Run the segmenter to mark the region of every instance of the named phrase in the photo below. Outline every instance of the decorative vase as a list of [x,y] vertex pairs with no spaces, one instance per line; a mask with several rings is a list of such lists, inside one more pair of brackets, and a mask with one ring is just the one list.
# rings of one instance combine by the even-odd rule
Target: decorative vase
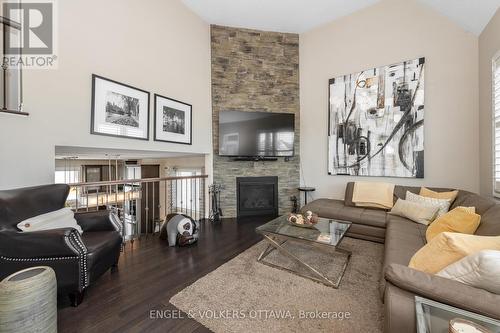
[[45,332],[50,333],[57,332],[57,285],[55,273],[52,268],[44,266],[38,266],[19,271],[5,278],[0,284],[0,333],[23,332]]

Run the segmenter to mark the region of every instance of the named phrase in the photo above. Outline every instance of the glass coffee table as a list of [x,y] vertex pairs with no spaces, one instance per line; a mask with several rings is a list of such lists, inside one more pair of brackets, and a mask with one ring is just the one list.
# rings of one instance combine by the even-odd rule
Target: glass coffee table
[[[268,244],[266,248],[260,255],[257,260],[262,263],[272,267],[284,270],[329,286],[334,288],[338,288],[350,260],[351,252],[339,247],[340,243],[351,226],[350,222],[339,220],[323,218],[319,218],[319,222],[312,228],[300,227],[289,224],[287,214],[256,228],[256,232],[262,235]],[[324,267],[316,267],[310,262],[306,262],[283,245],[288,242],[292,242],[299,243],[306,246],[309,251],[318,251],[319,248],[330,250],[345,257],[337,276],[332,279],[322,272]],[[271,263],[264,259],[274,250],[298,263],[300,267],[305,269],[310,274],[306,274],[295,269],[291,269],[277,263]]]
[[438,333],[449,332],[450,321],[454,319],[462,319],[480,325],[492,333],[500,333],[500,321],[467,311],[418,296],[415,296],[415,302],[417,325],[417,333]]

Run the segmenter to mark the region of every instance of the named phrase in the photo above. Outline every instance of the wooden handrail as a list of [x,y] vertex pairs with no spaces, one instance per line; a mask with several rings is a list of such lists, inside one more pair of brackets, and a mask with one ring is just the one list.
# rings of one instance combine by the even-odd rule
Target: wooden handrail
[[196,176],[189,176],[171,177],[153,178],[131,179],[120,180],[108,181],[93,182],[89,182],[69,183],[68,185],[71,187],[96,186],[101,186],[116,185],[136,183],[147,183],[165,181],[173,180],[196,179],[203,179],[208,178],[208,175],[198,175]]

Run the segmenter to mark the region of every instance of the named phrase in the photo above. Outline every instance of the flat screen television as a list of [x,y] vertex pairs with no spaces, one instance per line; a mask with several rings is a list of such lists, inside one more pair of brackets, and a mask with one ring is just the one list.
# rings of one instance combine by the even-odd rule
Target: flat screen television
[[230,111],[221,111],[219,114],[219,155],[223,156],[242,157],[290,157],[294,155],[294,129],[295,115],[288,113],[252,112]]

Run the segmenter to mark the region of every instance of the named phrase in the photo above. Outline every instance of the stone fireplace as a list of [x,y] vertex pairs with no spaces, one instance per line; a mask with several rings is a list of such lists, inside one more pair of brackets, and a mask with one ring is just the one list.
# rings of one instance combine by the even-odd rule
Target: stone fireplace
[[278,177],[274,177],[236,177],[237,199],[237,216],[239,217],[263,215],[272,215],[277,216],[279,203],[278,198]]
[[[225,217],[238,217],[240,205],[236,197],[241,193],[237,188],[237,177],[276,177],[278,183],[274,193],[279,214],[286,214],[292,210],[293,205],[290,199],[292,196],[299,197],[300,132],[299,65],[299,36],[295,34],[272,32],[217,26],[211,26],[212,85],[213,135],[213,162],[214,182],[223,186],[220,198],[222,211]],[[276,161],[236,161],[229,157],[219,156],[218,128],[219,111],[235,111],[295,113],[295,141],[294,148],[295,156],[286,159],[280,158]],[[261,202],[254,202],[256,206],[264,204]]]

